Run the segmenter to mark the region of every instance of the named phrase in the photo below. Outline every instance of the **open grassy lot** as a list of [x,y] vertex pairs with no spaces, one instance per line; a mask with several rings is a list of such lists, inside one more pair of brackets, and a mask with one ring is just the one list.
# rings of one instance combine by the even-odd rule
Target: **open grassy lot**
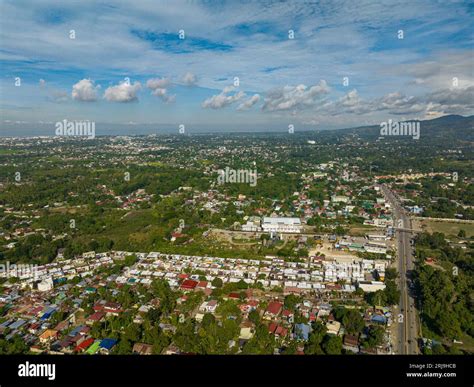
[[370,225],[356,224],[350,228],[348,234],[352,236],[363,236],[367,234],[376,230],[378,228]]
[[435,232],[439,232],[443,233],[448,236],[452,235],[456,236],[461,229],[465,230],[467,237],[474,236],[474,223],[462,223],[442,221],[424,220],[420,220],[423,230],[431,233]]

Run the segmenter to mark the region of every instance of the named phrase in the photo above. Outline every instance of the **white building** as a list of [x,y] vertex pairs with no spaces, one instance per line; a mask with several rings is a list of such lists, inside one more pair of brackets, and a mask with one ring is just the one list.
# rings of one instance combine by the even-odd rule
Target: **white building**
[[262,223],[262,228],[264,232],[290,233],[300,233],[302,227],[301,222],[299,218],[281,217],[264,217]]
[[251,221],[247,221],[247,223],[243,225],[242,226],[242,231],[245,231],[256,232],[261,230],[261,227],[257,224],[256,223]]
[[374,292],[380,290],[384,290],[386,286],[385,285],[383,282],[377,281],[365,281],[363,282],[359,282],[358,286],[365,292]]
[[49,291],[53,289],[53,281],[51,277],[47,277],[49,278],[46,278],[42,281],[38,283],[38,290],[43,292],[45,291]]

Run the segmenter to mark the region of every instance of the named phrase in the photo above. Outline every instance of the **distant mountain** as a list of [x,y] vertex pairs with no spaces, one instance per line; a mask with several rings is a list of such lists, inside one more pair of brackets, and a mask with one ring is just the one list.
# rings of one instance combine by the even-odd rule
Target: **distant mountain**
[[[448,115],[430,120],[409,120],[405,122],[420,122],[420,140],[425,139],[439,140],[443,138],[447,140],[470,141],[474,141],[474,115],[465,117],[460,115]],[[348,129],[342,129],[347,133],[357,134],[363,138],[370,139],[378,138],[380,135],[380,125],[375,125],[373,126],[359,127]]]

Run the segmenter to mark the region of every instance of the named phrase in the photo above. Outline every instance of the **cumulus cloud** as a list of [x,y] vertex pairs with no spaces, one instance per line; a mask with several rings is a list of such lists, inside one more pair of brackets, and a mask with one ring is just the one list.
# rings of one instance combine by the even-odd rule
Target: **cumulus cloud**
[[237,110],[241,111],[243,110],[247,110],[249,109],[257,103],[260,99],[260,95],[259,94],[255,94],[249,98],[241,103],[238,107]]
[[385,111],[391,114],[395,114],[400,115],[420,113],[426,110],[426,105],[419,97],[407,96],[399,92],[386,94],[387,95],[370,100],[366,100],[360,97],[356,89],[349,92],[337,100],[329,102],[321,107],[320,111],[331,115],[350,114],[362,115],[375,112],[381,112]]
[[74,100],[83,101],[89,102],[97,100],[97,93],[101,86],[95,86],[93,81],[89,79],[83,79],[72,86],[72,97]]
[[233,91],[236,89],[232,86],[226,86],[220,94],[214,95],[207,99],[202,103],[202,107],[205,108],[218,109],[223,108],[229,106],[245,97],[245,93],[242,91],[229,95]]
[[353,89],[345,95],[333,103],[328,106],[331,111],[335,114],[341,111],[348,113],[363,114],[369,112],[370,108],[366,102],[362,100],[357,91],[358,90]]
[[[305,120],[308,123],[316,123],[320,119],[326,117],[327,121],[330,117],[350,117],[354,115],[365,117],[375,117],[389,114],[420,119],[433,118],[448,114],[458,114],[467,115],[471,114],[474,109],[474,86],[463,88],[456,88],[442,89],[425,94],[416,96],[408,95],[398,92],[391,93],[372,99],[365,99],[361,98],[356,90],[352,90],[337,100],[327,102],[312,109],[311,113],[317,115]],[[363,118],[358,118],[360,123]]]
[[109,87],[105,90],[104,97],[107,101],[112,102],[130,102],[138,100],[137,95],[138,91],[141,90],[141,82],[136,82],[132,84],[127,81],[122,81],[118,85]]
[[264,104],[261,110],[268,111],[280,111],[292,109],[301,109],[311,107],[321,103],[324,99],[325,95],[329,93],[330,89],[325,81],[321,80],[319,84],[308,88],[306,85],[302,84],[295,86],[286,86],[282,88],[274,89],[268,92],[264,100]]
[[166,89],[170,84],[171,83],[169,79],[165,78],[153,78],[146,81],[146,87],[153,90],[158,89]]
[[195,86],[197,83],[197,79],[196,75],[190,72],[188,72],[183,76],[182,81],[186,86]]
[[175,95],[168,95],[167,91],[167,87],[171,84],[170,80],[166,78],[151,78],[146,83],[146,87],[152,90],[151,94],[160,98],[165,102],[170,103],[175,101]]

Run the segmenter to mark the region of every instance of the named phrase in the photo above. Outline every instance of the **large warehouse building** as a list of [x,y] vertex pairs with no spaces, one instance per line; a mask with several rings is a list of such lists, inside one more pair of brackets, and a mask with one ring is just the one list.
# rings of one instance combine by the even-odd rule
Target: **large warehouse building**
[[264,232],[290,233],[300,233],[302,228],[301,222],[299,218],[281,217],[264,217],[262,223],[262,228]]

